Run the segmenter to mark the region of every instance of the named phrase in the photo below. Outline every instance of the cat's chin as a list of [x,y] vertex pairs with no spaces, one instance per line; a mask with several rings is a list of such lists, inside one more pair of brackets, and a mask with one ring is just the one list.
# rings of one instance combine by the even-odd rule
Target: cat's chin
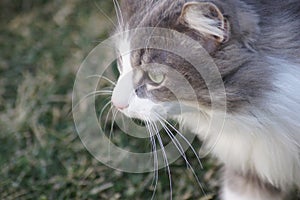
[[126,117],[134,119],[138,119],[143,121],[154,122],[159,121],[159,119],[160,117],[156,114],[150,112],[148,113],[149,112],[144,112],[142,113],[130,110],[127,107],[126,109],[120,110],[118,110],[126,116]]
[[127,107],[123,109],[117,109],[126,116],[130,118],[134,118],[145,121],[151,122],[155,122],[167,118],[167,110],[162,104],[153,102],[152,100],[140,98],[136,95],[132,95],[130,99],[128,107]]

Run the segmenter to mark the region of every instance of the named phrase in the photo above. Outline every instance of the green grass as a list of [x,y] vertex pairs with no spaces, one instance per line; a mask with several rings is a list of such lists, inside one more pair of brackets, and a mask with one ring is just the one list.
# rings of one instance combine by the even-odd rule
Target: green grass
[[[71,113],[72,103],[72,91],[76,73],[81,63],[90,50],[107,37],[113,26],[96,5],[109,16],[113,16],[113,8],[110,0],[100,1],[83,1],[75,0],[65,1],[55,0],[51,1],[17,0],[11,1],[5,0],[0,2],[0,147],[0,199],[111,199],[150,199],[153,192],[152,179],[153,173],[137,174],[130,174],[117,171],[102,164],[91,156],[84,147],[76,133]],[[191,171],[187,169],[182,158],[171,165],[173,184],[173,197],[178,200],[189,199],[209,199],[216,194],[217,182],[215,176],[216,167],[212,160],[203,160],[205,170],[201,169],[191,151],[188,151],[189,160],[194,167],[209,196],[204,198]],[[169,181],[166,170],[162,168],[159,172],[159,177],[155,199],[170,199]],[[132,142],[127,138],[123,139],[116,134],[113,138],[123,146],[139,147],[136,142]],[[199,142],[195,140],[194,144],[196,149],[200,147]]]

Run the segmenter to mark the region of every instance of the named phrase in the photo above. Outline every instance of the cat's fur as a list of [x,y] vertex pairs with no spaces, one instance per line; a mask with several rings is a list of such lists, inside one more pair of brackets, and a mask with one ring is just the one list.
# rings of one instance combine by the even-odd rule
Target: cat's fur
[[[224,164],[224,173],[221,196],[222,200],[283,200],[290,189],[295,186],[300,187],[300,38],[300,0],[223,0],[144,0],[122,0],[121,7],[124,22],[120,25],[119,32],[141,27],[157,27],[168,28],[185,34],[198,41],[207,51],[213,59],[219,69],[226,91],[227,118],[220,139],[214,127],[210,127],[209,136],[205,137],[211,115],[209,93],[203,79],[187,61],[171,53],[156,49],[136,50],[129,55],[124,56],[120,65],[124,68],[120,80],[130,69],[137,69],[144,72],[151,70],[139,66],[149,63],[159,63],[169,66],[185,76],[193,86],[198,100],[203,107],[200,119],[198,113],[186,113],[176,118],[201,138],[208,149],[212,148],[212,154],[219,158]],[[130,117],[138,117],[143,119],[141,113],[145,114],[150,113],[152,108],[163,102],[173,102],[176,98],[163,84],[155,87],[139,76],[141,80],[135,82],[126,76],[122,83],[117,85],[112,98],[113,103],[124,113]],[[135,89],[135,96],[129,100],[129,95],[121,94],[124,87]],[[125,43],[128,51],[134,42],[134,38],[128,36],[118,44]],[[181,82],[177,82],[166,75],[166,79],[179,87]],[[181,96],[183,101],[191,101],[190,96],[186,94]],[[201,127],[196,126],[197,120],[201,120]],[[137,76],[133,70],[131,77]],[[126,79],[131,86],[126,87]],[[213,111],[218,114],[218,109]],[[196,55],[200,57],[205,55]]]

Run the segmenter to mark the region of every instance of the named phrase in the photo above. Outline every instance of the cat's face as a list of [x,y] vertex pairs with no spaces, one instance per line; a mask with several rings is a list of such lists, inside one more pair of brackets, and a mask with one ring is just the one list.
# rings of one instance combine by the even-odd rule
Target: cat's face
[[[118,62],[120,76],[114,89],[112,97],[112,104],[127,116],[147,120],[154,120],[159,115],[180,114],[175,112],[179,101],[184,104],[193,107],[199,106],[204,110],[209,110],[211,105],[210,92],[205,79],[193,65],[184,58],[172,52],[147,47],[139,49],[133,48],[137,40],[144,40],[143,39],[126,33],[122,40],[117,42],[117,51],[121,52]],[[193,55],[204,62],[209,55],[218,69],[221,79],[226,79],[230,80],[231,76],[241,64],[251,57],[249,50],[243,42],[230,38],[231,34],[236,34],[234,28],[234,23],[229,21],[228,16],[224,14],[222,4],[217,4],[209,2],[195,1],[196,2],[174,1],[147,1],[143,6],[141,1],[124,0],[122,8],[122,15],[120,31],[126,31],[132,29],[145,27],[164,28],[179,32],[191,38],[198,43],[194,46],[190,46],[190,51],[192,55],[196,47],[201,46],[207,53]],[[236,83],[224,82],[225,87],[229,93],[227,105],[233,109],[238,101],[243,102],[245,97],[240,93],[241,89],[239,83],[240,79],[236,79]],[[207,69],[212,68],[211,64],[204,63],[200,66]],[[221,105],[225,102],[219,102]],[[150,38],[143,38],[146,40]]]
[[[122,112],[128,116],[145,120],[152,120],[155,118],[154,113],[161,114],[164,107],[160,98],[166,98],[167,94],[164,86],[169,79],[166,75],[166,71],[154,64],[144,63],[142,56],[142,52],[140,51],[121,56],[119,60],[118,65],[120,76],[116,85],[114,89],[112,99],[112,103]],[[137,61],[137,65],[132,64]],[[157,94],[160,90],[161,95]],[[166,99],[169,99],[166,101],[170,101],[170,97]],[[132,57],[136,56],[136,60]]]

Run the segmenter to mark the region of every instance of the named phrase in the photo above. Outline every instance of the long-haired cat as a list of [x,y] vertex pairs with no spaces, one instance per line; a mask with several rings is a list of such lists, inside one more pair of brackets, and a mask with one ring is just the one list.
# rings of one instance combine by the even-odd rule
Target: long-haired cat
[[[174,103],[176,99],[166,86],[167,82],[179,87],[178,93],[187,93],[178,80],[174,79],[166,70],[160,69],[163,64],[180,73],[192,85],[198,100],[189,99],[189,95],[180,95],[182,102],[199,103],[202,109],[189,112],[177,117],[183,125],[199,136],[204,142],[206,147],[212,149],[212,153],[224,164],[222,184],[220,195],[221,200],[283,200],[291,188],[300,186],[300,0],[281,1],[277,0],[122,0],[119,16],[121,22],[118,32],[143,27],[153,27],[170,29],[186,35],[197,41],[206,50],[217,66],[223,82],[226,93],[226,103],[227,113],[221,136],[211,128],[207,137],[203,135],[211,116],[211,105],[208,88],[203,79],[190,63],[180,57],[168,52],[153,48],[134,50],[119,59],[120,77],[124,77],[127,72],[131,71],[129,78],[117,82],[112,97],[112,102],[116,108],[127,116],[145,119],[141,116],[147,116],[151,121],[151,113],[155,107]],[[122,42],[134,47],[135,39],[129,35]],[[206,55],[195,55],[204,60]],[[197,120],[201,121],[202,127],[198,126]],[[154,62],[161,65],[148,65]],[[172,109],[171,105],[165,109]],[[198,119],[199,114],[204,117]],[[211,67],[206,64],[202,67]]]

